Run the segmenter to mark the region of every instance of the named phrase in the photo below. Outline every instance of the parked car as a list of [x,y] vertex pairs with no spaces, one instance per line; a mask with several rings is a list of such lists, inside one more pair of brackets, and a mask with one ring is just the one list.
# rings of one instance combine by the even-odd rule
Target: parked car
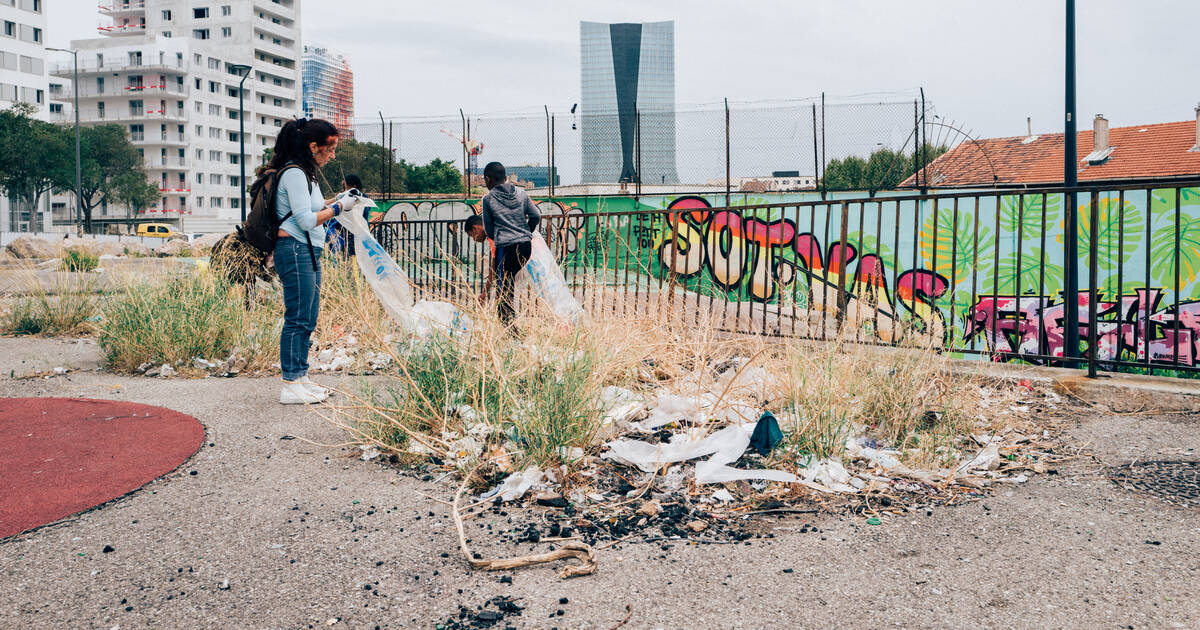
[[167,239],[181,234],[171,225],[164,223],[142,223],[137,226],[137,236],[142,237],[157,237]]

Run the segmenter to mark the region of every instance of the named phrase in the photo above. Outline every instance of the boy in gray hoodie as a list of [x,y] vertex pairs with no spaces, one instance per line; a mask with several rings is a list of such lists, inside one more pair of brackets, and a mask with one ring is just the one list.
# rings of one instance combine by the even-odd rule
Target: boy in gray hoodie
[[515,277],[530,259],[532,234],[540,224],[541,216],[536,206],[523,190],[508,182],[504,166],[498,162],[490,162],[484,168],[485,184],[489,191],[481,200],[483,227],[486,237],[493,241],[495,248],[494,264],[498,278],[497,296],[499,317],[506,326],[510,325],[515,315],[514,297]]

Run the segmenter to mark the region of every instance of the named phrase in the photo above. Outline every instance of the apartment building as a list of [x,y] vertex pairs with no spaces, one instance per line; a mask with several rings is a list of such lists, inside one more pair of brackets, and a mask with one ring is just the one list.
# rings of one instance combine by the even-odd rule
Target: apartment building
[[[131,140],[144,157],[148,178],[162,191],[159,202],[140,211],[135,217],[178,223],[183,230],[195,232],[225,231],[241,219],[241,177],[239,85],[244,75],[246,175],[249,180],[284,122],[300,113],[300,0],[108,0],[99,10],[111,23],[99,27],[99,38],[72,41],[72,48],[79,51],[79,84],[50,90],[50,100],[67,106],[50,118],[67,124],[75,120],[70,108],[78,91],[81,125],[119,124],[127,129]],[[129,217],[131,209],[108,207],[93,211],[100,224]],[[75,70],[69,54],[50,68],[50,75],[68,81]],[[57,221],[69,220],[74,202],[69,199]]]
[[[45,65],[46,18],[43,0],[0,0],[0,86],[0,109],[6,109],[18,102],[29,103],[37,108],[37,118],[46,119],[49,112],[48,83]],[[0,231],[36,231],[44,228],[45,209],[35,213],[31,208],[16,208],[0,191]]]

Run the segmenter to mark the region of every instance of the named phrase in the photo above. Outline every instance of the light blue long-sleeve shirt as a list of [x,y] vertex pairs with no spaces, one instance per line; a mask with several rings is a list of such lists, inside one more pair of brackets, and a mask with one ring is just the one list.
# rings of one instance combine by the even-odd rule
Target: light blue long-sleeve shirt
[[281,218],[289,212],[293,213],[279,227],[302,243],[307,232],[313,248],[323,248],[326,238],[326,226],[317,223],[316,213],[324,208],[324,201],[318,184],[309,182],[303,170],[299,168],[290,168],[283,173],[278,182],[276,197],[276,207],[277,217]]

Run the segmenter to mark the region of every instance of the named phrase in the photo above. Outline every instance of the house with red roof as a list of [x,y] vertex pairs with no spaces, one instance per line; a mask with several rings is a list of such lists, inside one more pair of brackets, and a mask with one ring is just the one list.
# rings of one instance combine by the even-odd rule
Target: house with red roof
[[[1111,128],[1102,114],[1095,117],[1092,130],[1077,132],[1078,184],[1114,184],[1169,183],[1173,181],[1200,179],[1200,105],[1195,120]],[[964,141],[934,160],[921,172],[906,179],[900,186],[937,188],[1030,187],[1061,185],[1063,181],[1064,159],[1064,133]]]

